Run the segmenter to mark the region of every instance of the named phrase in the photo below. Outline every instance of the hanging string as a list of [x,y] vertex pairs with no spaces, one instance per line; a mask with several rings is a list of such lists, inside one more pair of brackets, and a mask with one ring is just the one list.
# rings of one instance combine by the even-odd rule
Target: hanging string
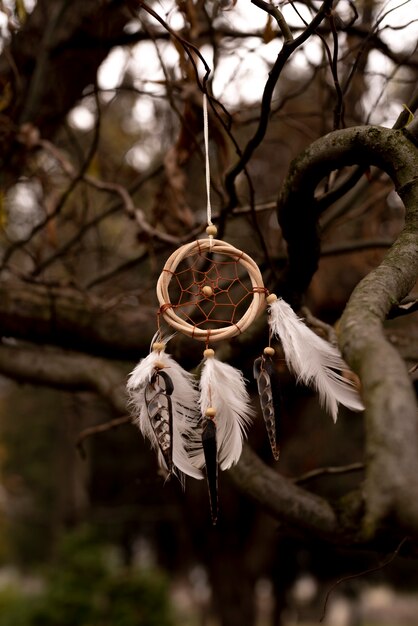
[[208,120],[207,97],[205,93],[203,95],[203,110],[204,140],[205,162],[206,185],[207,201],[207,222],[208,226],[213,225],[212,218],[212,211],[210,195],[210,173],[209,150],[209,141],[208,124]]

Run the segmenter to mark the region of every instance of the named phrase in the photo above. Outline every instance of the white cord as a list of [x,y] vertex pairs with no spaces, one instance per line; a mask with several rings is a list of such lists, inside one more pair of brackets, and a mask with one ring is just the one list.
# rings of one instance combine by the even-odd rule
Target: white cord
[[203,97],[203,111],[204,133],[205,166],[206,180],[207,204],[207,224],[212,226],[212,212],[210,194],[210,173],[209,150],[208,121],[207,97],[204,92]]

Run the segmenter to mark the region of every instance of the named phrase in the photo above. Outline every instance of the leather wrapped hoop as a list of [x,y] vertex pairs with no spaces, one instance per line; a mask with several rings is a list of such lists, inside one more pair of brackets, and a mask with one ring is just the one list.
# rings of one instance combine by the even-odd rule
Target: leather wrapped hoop
[[[219,341],[233,337],[245,331],[261,312],[265,306],[266,291],[260,271],[254,260],[247,254],[227,243],[216,239],[207,238],[195,241],[181,247],[170,256],[164,267],[157,283],[156,292],[160,307],[160,311],[166,322],[171,326],[182,333],[201,341]],[[246,269],[251,282],[253,291],[251,303],[241,318],[227,326],[208,330],[196,327],[177,316],[175,306],[171,304],[168,288],[171,280],[181,261],[190,256],[202,253],[207,251],[224,255],[232,258]]]

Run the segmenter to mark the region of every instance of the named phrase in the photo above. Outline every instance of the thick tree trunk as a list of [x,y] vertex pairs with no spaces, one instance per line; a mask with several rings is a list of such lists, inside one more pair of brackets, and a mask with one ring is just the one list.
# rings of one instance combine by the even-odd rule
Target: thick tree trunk
[[[0,83],[10,94],[8,105],[2,110],[2,130],[0,141],[1,164],[4,176],[9,170],[21,173],[24,156],[23,150],[16,139],[22,124],[29,122],[40,129],[42,137],[49,138],[53,136],[67,114],[81,96],[86,86],[95,84],[97,69],[107,55],[113,43],[109,43],[115,36],[120,34],[124,26],[132,17],[132,12],[139,6],[135,0],[89,0],[38,0],[34,9],[21,29],[12,37],[10,45],[0,58]],[[9,178],[3,178],[6,185]]]

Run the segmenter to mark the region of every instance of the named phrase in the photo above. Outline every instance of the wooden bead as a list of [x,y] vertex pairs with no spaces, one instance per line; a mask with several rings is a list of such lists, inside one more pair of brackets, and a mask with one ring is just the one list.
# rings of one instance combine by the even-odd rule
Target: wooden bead
[[207,348],[209,349],[205,349],[203,353],[204,358],[214,358],[215,354],[215,352],[213,349]]
[[268,356],[273,356],[275,353],[275,349],[273,347],[269,346],[268,346],[264,348],[264,354]]
[[216,236],[217,232],[217,228],[214,224],[210,225],[206,228],[206,232],[208,235],[209,236]]
[[164,350],[165,346],[165,344],[161,342],[154,342],[152,346],[152,350],[156,352],[160,352]]
[[213,407],[208,407],[205,412],[205,416],[211,418],[215,417],[216,415],[216,409]]
[[278,299],[276,295],[273,293],[272,293],[268,295],[266,299],[267,304],[271,304]]
[[202,292],[205,297],[209,297],[213,295],[213,289],[208,285],[204,285],[202,289]]
[[158,361],[154,364],[154,368],[157,369],[163,369],[167,366],[166,365],[165,363],[161,361]]

